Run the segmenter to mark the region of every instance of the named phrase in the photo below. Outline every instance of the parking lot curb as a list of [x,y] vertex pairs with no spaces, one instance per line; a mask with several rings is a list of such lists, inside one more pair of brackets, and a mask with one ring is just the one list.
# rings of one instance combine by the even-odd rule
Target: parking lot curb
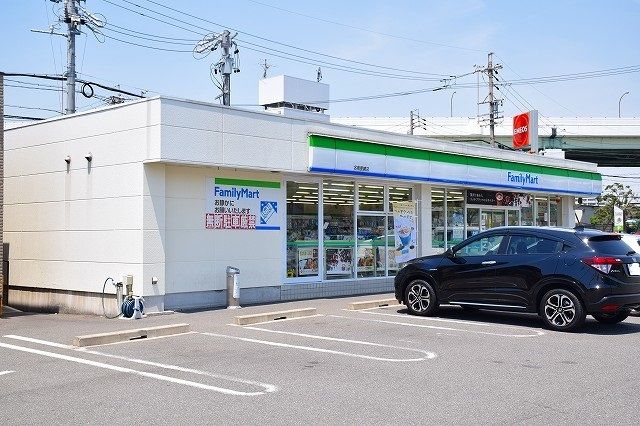
[[399,303],[394,297],[389,299],[385,299],[369,301],[355,302],[348,304],[348,310],[359,310],[380,307],[399,305]]
[[177,334],[186,333],[190,331],[190,325],[185,323],[180,324],[176,324],[150,327],[112,332],[78,336],[74,338],[73,346],[81,347],[101,345],[121,342],[139,339],[159,337]]
[[296,309],[263,313],[254,314],[238,316],[234,317],[234,323],[237,325],[247,325],[277,320],[312,316],[317,314],[317,308],[302,308],[300,309]]

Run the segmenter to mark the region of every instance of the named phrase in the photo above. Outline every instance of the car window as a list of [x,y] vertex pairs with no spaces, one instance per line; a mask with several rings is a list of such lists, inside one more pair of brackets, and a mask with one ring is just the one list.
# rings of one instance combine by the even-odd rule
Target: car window
[[516,254],[522,255],[527,254],[551,254],[559,252],[562,246],[560,242],[546,238],[529,235],[512,235],[507,246],[507,250],[506,253],[511,255]]
[[492,236],[487,236],[471,242],[456,250],[455,254],[457,257],[476,256],[483,256],[497,253],[504,236],[502,235],[494,235]]
[[636,252],[637,244],[634,245],[633,242],[619,234],[605,234],[591,237],[587,240],[588,246],[598,254],[621,255],[625,255],[632,251]]

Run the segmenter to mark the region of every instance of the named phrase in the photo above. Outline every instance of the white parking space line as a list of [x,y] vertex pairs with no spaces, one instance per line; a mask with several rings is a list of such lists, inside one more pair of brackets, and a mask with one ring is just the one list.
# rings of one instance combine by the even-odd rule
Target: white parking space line
[[[444,318],[426,317],[421,317],[416,315],[398,314],[389,314],[381,312],[370,312],[372,311],[365,312],[363,309],[360,313],[372,315],[383,315],[389,317],[408,318],[412,318],[423,321],[448,322],[456,324],[477,325],[487,327],[493,327],[516,328],[521,330],[525,329],[530,330],[525,327],[521,327],[517,325],[497,324],[486,322],[475,321],[457,320]],[[540,330],[531,330],[541,336],[546,333]],[[341,309],[346,312],[357,312],[346,309]],[[373,308],[377,310],[382,308]]]
[[315,339],[332,341],[341,342],[360,345],[386,348],[402,350],[412,352],[416,352],[427,358],[424,359],[432,359],[436,357],[434,353],[418,349],[401,347],[397,346],[376,343],[363,341],[353,340],[316,335],[291,332],[273,330],[249,326],[245,326],[241,328],[254,330],[271,333],[282,334]]
[[[277,391],[277,387],[273,385],[228,376],[218,375],[203,371],[149,361],[108,354],[96,351],[86,350],[82,352],[156,367],[221,379],[233,381],[239,383],[262,387],[265,391],[252,392],[239,391],[176,378],[159,374],[136,370],[128,368],[61,354],[8,344],[0,342],[0,347],[6,348],[64,360],[125,373],[131,373],[150,378],[221,393],[229,395],[240,396],[256,396]],[[65,349],[74,350],[72,346],[36,339],[20,336],[8,335],[4,337]]]
[[49,346],[54,347],[65,349],[75,349],[75,347],[68,345],[43,340],[39,339],[22,336],[14,335],[5,335],[2,337],[18,340]]
[[327,315],[330,317],[354,320],[359,321],[371,322],[387,324],[392,324],[410,327],[425,328],[430,329],[450,331],[461,332],[493,336],[502,337],[520,338],[537,337],[545,333],[537,330],[532,330],[533,334],[512,334],[496,333],[485,331],[467,330],[467,329],[420,324],[376,319],[365,318],[361,318],[353,316],[349,316]]
[[4,371],[0,371],[0,376],[9,374],[14,373],[16,372],[12,370],[6,370]]
[[[524,330],[530,331],[534,333],[538,336],[546,334],[544,331],[538,330],[534,330],[524,327],[513,325],[499,324],[473,321],[449,319],[432,317],[424,317],[412,315],[394,314],[378,312],[372,312],[370,311],[366,312],[360,311],[360,313],[375,315],[388,316],[402,318],[406,319],[411,318],[418,320],[451,323],[468,325],[492,327],[497,328],[504,328]],[[346,310],[342,311],[351,312],[355,312]]]
[[[127,357],[115,355],[97,351],[87,348],[77,348],[73,346],[27,337],[15,335],[6,335],[3,337],[24,341],[65,349],[73,350],[120,360],[172,370],[215,378],[264,388],[265,393],[275,392],[278,388],[273,385],[250,380],[243,379],[225,375],[211,373],[206,371],[198,370],[167,364]],[[183,333],[180,335],[189,334],[195,334],[195,332]]]
[[[420,350],[424,355],[417,358],[408,358],[404,359],[392,358],[384,358],[365,355],[346,352],[326,349],[309,346],[295,345],[288,344],[264,340],[214,333],[204,332],[199,333],[201,334],[214,337],[232,339],[252,343],[284,348],[296,349],[315,352],[326,353],[330,354],[378,361],[393,362],[417,362],[435,358],[437,354]],[[401,348],[399,349],[412,350],[405,348]],[[369,342],[360,342],[364,344]]]

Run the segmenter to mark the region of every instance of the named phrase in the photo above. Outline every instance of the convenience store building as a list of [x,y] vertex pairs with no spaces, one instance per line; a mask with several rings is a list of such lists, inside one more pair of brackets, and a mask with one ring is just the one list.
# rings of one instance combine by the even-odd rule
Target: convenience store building
[[432,139],[383,132],[190,101],[157,97],[28,124],[5,131],[5,207],[4,240],[9,250],[9,304],[18,307],[102,314],[102,286],[106,277],[134,276],[134,293],[145,297],[147,311],[224,306],[226,302],[225,267],[240,268],[241,304],[390,291],[400,258],[439,253],[483,229],[506,225],[574,226],[574,198],[594,196],[601,192],[601,178],[594,164],[475,146],[462,146]]

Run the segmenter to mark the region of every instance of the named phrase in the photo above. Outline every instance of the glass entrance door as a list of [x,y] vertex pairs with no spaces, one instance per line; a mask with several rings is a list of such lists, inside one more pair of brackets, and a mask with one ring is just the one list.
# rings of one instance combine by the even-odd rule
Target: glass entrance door
[[505,226],[506,222],[505,211],[503,210],[496,210],[492,211],[488,211],[487,222],[487,229],[503,226]]
[[482,209],[480,215],[480,227],[481,231],[489,229],[506,225],[506,214],[505,210]]

